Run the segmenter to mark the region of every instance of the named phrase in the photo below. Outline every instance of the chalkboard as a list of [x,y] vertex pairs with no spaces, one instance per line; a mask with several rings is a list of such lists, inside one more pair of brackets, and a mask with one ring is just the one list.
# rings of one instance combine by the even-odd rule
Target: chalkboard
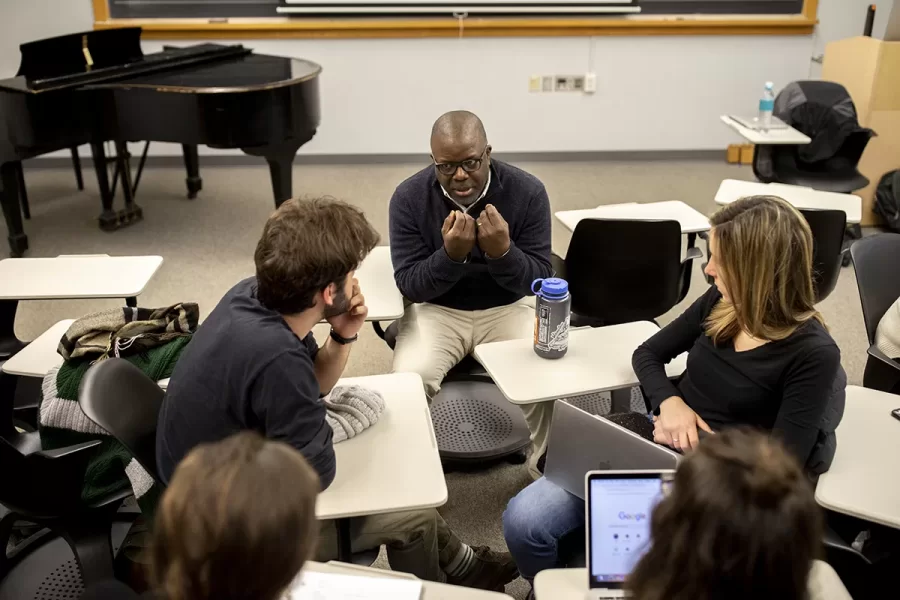
[[[288,5],[284,0],[108,0],[111,19],[171,18],[212,18],[247,17],[278,17],[276,7]],[[803,7],[803,0],[640,0],[639,4],[643,14],[799,14]],[[310,5],[352,5],[354,0],[313,0]],[[421,0],[420,5],[449,4],[455,0]],[[459,5],[490,4],[490,0],[459,0]],[[547,0],[545,5],[565,4],[565,0]],[[367,8],[361,5],[360,12],[365,13]],[[384,0],[385,5],[392,4],[391,0]],[[448,8],[448,15],[454,11]],[[412,6],[410,12],[416,12]]]

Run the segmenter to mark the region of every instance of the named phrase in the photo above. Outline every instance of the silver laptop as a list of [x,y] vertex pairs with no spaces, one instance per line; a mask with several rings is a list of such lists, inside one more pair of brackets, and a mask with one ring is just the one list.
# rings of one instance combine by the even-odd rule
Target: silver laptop
[[674,470],[628,470],[624,471],[596,471],[588,473],[585,478],[586,541],[587,545],[588,585],[587,600],[597,600],[626,597],[623,583],[650,545],[650,517],[653,509],[667,491],[674,475]]
[[639,435],[604,418],[587,412],[560,400],[555,405],[548,441],[548,448],[544,472],[547,479],[572,494],[584,499],[584,477],[587,472],[597,470],[674,469],[677,465],[680,455],[666,447],[645,439]]

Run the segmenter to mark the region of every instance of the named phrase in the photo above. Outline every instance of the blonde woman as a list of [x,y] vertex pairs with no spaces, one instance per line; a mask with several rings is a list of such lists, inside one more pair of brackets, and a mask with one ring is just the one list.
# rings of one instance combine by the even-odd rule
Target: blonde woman
[[[636,350],[632,363],[657,418],[655,422],[654,440],[680,450],[689,450],[698,444],[698,428],[710,432],[734,425],[749,425],[777,434],[797,460],[813,475],[826,471],[835,451],[834,430],[843,412],[843,397],[846,378],[840,366],[840,351],[828,332],[822,315],[815,309],[812,275],[812,235],[804,218],[786,202],[770,195],[743,198],[713,215],[709,240],[710,259],[705,271],[716,284],[676,319]],[[666,377],[664,365],[683,352],[688,352],[687,371],[675,384]]]
[[[806,220],[788,203],[773,196],[746,197],[720,210],[711,218],[710,259],[705,271],[716,283],[681,315],[634,351],[633,365],[655,414],[652,436],[656,442],[687,452],[698,444],[698,429],[713,432],[736,426],[751,426],[777,436],[811,476],[828,469],[836,447],[834,431],[843,412],[846,377],[840,365],[840,352],[814,305],[812,274],[812,236]],[[530,580],[541,570],[558,566],[559,539],[584,526],[584,502],[541,477],[511,500],[503,517],[505,539],[523,577]],[[668,380],[664,364],[688,351],[687,370],[677,382]],[[644,436],[650,435],[620,419],[614,419]]]

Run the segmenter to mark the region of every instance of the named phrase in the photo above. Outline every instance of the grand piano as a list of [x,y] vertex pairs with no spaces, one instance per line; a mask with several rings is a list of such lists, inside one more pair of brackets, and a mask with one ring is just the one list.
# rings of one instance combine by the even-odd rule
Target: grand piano
[[[141,28],[135,27],[79,33],[22,44],[19,74],[0,83],[0,201],[7,226],[11,256],[21,256],[29,248],[19,205],[21,160],[84,144],[90,144],[102,202],[100,228],[114,229],[141,216],[141,209],[135,204],[126,142],[143,140],[182,143],[187,171],[188,197],[194,197],[203,183],[199,176],[197,144],[218,148],[239,148],[248,155],[263,157],[268,162],[276,207],[292,195],[291,164],[298,148],[313,137],[320,122],[318,76],[322,67],[307,60],[258,54],[240,45],[203,44],[144,55],[140,45]],[[116,178],[121,174],[125,208],[114,210],[104,143],[112,140],[116,146]]]

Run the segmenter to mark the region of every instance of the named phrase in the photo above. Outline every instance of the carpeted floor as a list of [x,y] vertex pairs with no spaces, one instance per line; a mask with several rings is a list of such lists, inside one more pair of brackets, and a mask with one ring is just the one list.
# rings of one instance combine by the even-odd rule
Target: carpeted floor
[[[253,273],[252,254],[263,224],[273,207],[267,168],[263,166],[201,168],[204,188],[197,200],[186,200],[182,169],[150,168],[143,174],[137,199],[145,214],[144,222],[114,233],[104,233],[95,226],[100,202],[92,171],[85,169],[86,190],[78,193],[71,169],[29,169],[26,163],[26,180],[31,201],[32,220],[26,222],[32,257],[93,253],[162,255],[166,261],[139,301],[141,306],[161,306],[180,301],[198,301],[205,316],[236,281]],[[630,201],[643,202],[679,199],[707,214],[715,210],[714,195],[722,178],[753,179],[751,168],[699,161],[597,162],[547,162],[518,164],[545,182],[554,211]],[[440,510],[454,529],[469,543],[504,547],[500,518],[508,499],[529,482],[524,466],[503,464],[481,471],[448,474],[449,502]],[[395,185],[425,165],[421,164],[297,166],[293,169],[295,194],[312,196],[331,195],[363,208],[387,245],[388,203]],[[842,271],[836,290],[819,306],[841,350],[851,384],[861,384],[867,346],[854,274],[849,267]],[[115,301],[80,301],[24,302],[20,306],[16,329],[20,339],[31,339],[58,320],[121,304]],[[389,373],[391,352],[368,326],[351,354],[346,375]],[[667,323],[706,288],[697,263],[689,298],[659,320]],[[554,219],[553,248],[564,255],[570,234]],[[507,593],[518,599],[526,598],[527,586],[519,579],[507,587]],[[8,248],[1,244],[0,258],[8,257]],[[321,340],[328,333],[320,327],[316,332]]]

